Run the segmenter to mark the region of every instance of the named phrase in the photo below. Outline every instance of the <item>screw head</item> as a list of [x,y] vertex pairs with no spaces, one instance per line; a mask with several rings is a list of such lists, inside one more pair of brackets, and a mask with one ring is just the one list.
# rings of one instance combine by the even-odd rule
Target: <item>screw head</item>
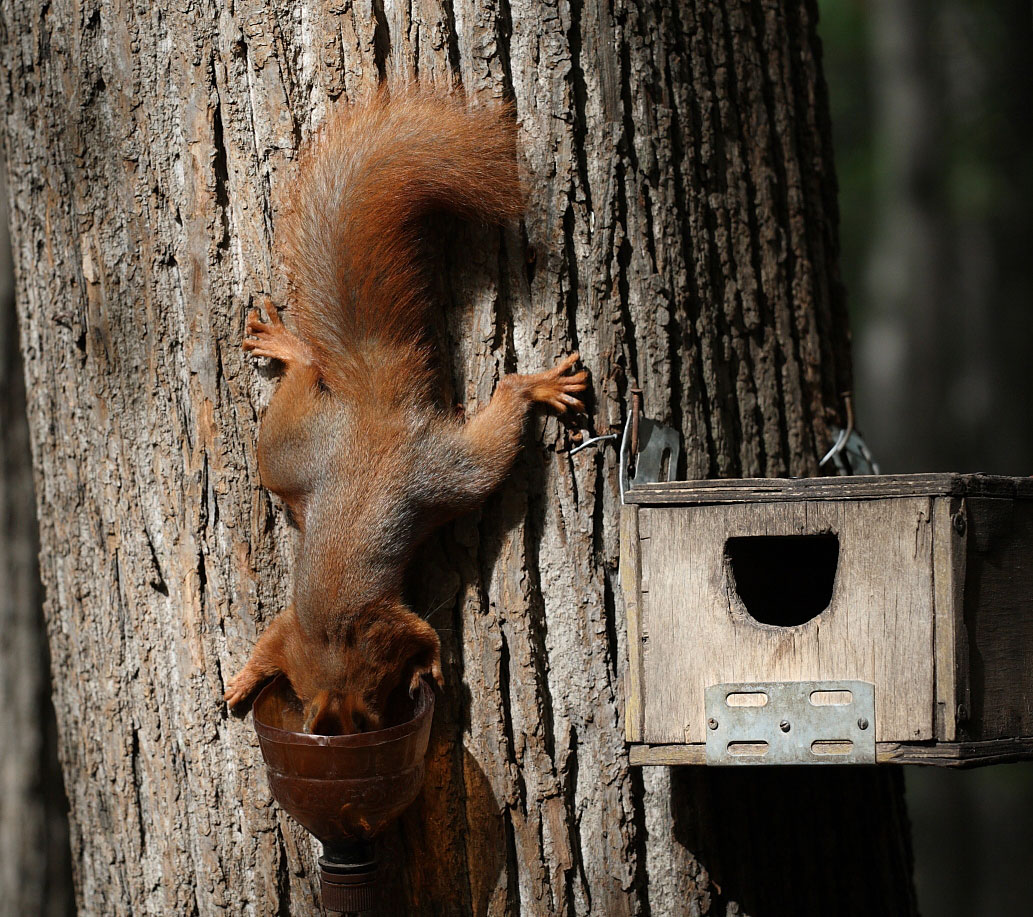
[[718,722],[714,717],[710,717],[707,722],[708,727],[712,730],[716,730],[718,727]]
[[866,730],[869,726],[869,721],[864,717],[860,717],[857,722],[858,727],[862,730]]
[[783,718],[779,725],[780,729],[785,733],[789,732],[791,728],[791,725],[789,721]]

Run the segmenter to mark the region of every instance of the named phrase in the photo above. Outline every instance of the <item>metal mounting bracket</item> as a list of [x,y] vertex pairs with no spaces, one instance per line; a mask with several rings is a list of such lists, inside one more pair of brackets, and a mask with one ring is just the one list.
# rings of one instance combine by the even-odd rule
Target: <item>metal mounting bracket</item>
[[875,764],[875,718],[874,685],[865,681],[824,681],[729,683],[710,686],[705,689],[706,735],[706,761],[708,765]]
[[642,416],[642,394],[640,389],[633,389],[631,404],[620,447],[619,483],[622,502],[626,491],[635,486],[649,483],[668,482],[675,479],[681,452],[681,437],[679,431]]

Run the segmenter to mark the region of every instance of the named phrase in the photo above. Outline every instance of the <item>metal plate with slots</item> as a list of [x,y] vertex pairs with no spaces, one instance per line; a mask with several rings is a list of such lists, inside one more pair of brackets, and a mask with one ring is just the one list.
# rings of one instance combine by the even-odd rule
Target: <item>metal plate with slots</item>
[[808,681],[802,682],[729,683],[705,688],[705,707],[707,720],[706,761],[708,765],[847,764],[875,764],[875,725],[874,684],[857,681]]

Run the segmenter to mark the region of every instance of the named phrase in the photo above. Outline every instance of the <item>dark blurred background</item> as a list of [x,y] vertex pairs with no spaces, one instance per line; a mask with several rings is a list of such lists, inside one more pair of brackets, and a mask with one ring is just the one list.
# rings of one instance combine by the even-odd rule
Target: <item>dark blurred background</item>
[[[1016,475],[1033,475],[1033,27],[1030,0],[990,3],[962,0],[819,0],[840,194],[842,265],[854,331],[855,386],[859,424],[883,472],[982,471]],[[925,917],[976,917],[1033,913],[1033,765],[1029,763],[958,772],[918,767],[905,768],[919,905]]]
[[855,335],[856,392],[867,440],[887,472],[946,470],[1033,474],[1033,359],[1033,218],[1033,14],[1029,0],[984,3],[973,0],[819,0],[840,192],[842,263]]
[[28,428],[25,416],[25,391],[14,310],[14,285],[8,229],[5,171],[0,161],[0,917],[63,917],[74,914],[66,801],[56,750],[56,722],[50,696],[49,662],[42,611],[42,592],[37,561],[38,542]]
[[[859,425],[884,472],[947,470],[1033,474],[1033,92],[1033,14],[1029,0],[986,3],[963,0],[819,0],[840,187],[842,263],[855,333],[856,397]],[[14,329],[5,214],[0,214],[0,490],[0,915],[71,913],[63,791],[57,770],[36,573],[30,475]],[[926,917],[976,917],[1033,913],[1033,763],[962,772],[906,768],[920,908]]]

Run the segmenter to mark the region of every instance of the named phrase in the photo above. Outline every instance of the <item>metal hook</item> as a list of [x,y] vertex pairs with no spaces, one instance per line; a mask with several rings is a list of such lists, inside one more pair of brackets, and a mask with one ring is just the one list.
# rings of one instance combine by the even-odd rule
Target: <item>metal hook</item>
[[610,433],[590,438],[570,450],[569,454],[573,455],[585,448],[603,441],[619,439],[620,433]]
[[854,430],[855,421],[852,400],[852,392],[848,391],[841,393],[845,406],[847,423],[845,428],[841,431],[834,444],[831,448],[819,462],[819,467],[823,466],[842,451]]
[[638,454],[639,418],[642,408],[642,390],[636,387],[630,390],[631,398],[631,411],[629,419],[625,424],[623,433],[612,433],[600,435],[586,440],[571,450],[569,454],[572,455],[589,446],[603,441],[620,439],[627,437],[630,422],[631,438],[631,453],[632,457]]

